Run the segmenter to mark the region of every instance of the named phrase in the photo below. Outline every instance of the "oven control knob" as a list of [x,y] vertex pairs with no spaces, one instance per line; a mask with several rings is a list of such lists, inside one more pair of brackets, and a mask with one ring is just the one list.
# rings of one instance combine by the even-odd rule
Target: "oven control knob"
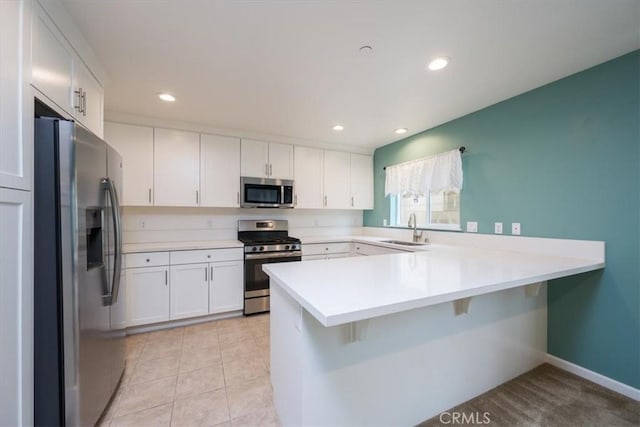
[[264,249],[264,246],[260,246],[259,250],[262,251],[264,251],[265,247]]
[[289,250],[290,248],[289,244],[288,246],[287,244],[285,247],[285,250]]
[[251,250],[255,252],[257,249],[258,248],[254,246],[254,248],[253,246]]
[[295,245],[291,245],[291,250],[296,250],[298,249],[297,245],[293,244]]

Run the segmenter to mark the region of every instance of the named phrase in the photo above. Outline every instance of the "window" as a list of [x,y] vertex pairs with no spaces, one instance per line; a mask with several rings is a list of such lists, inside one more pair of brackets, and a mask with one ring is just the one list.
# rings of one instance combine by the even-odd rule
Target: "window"
[[424,195],[418,196],[391,196],[391,208],[390,217],[392,226],[406,227],[410,216],[413,212],[416,216],[417,227],[422,228],[460,229],[460,193],[457,191],[443,190],[445,191],[430,192],[429,196]]

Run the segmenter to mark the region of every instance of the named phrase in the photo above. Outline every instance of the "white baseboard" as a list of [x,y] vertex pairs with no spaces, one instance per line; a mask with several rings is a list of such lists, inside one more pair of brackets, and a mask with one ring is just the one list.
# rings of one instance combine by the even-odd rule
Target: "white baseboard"
[[554,356],[547,353],[545,357],[545,361],[550,364],[564,370],[595,383],[606,388],[626,396],[637,401],[640,401],[640,390],[585,368]]

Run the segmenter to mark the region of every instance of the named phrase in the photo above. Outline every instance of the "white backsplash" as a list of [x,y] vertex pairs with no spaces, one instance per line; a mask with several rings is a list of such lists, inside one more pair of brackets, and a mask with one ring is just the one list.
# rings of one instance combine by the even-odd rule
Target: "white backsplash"
[[317,210],[295,209],[256,209],[224,208],[181,208],[159,207],[124,207],[123,212],[123,240],[125,244],[138,243],[219,240],[235,240],[237,236],[237,220],[242,219],[285,219],[289,221],[289,235],[296,237],[328,236],[341,235],[358,235],[362,233],[362,210]]

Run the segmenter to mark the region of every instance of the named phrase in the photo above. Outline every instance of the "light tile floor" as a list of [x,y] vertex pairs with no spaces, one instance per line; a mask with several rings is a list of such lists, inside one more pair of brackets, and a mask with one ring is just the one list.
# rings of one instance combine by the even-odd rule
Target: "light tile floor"
[[130,336],[126,338],[127,357],[125,373],[118,391],[102,420],[101,426],[278,426],[279,422],[272,403],[272,394],[269,376],[269,314],[249,317],[238,317],[189,326]]

